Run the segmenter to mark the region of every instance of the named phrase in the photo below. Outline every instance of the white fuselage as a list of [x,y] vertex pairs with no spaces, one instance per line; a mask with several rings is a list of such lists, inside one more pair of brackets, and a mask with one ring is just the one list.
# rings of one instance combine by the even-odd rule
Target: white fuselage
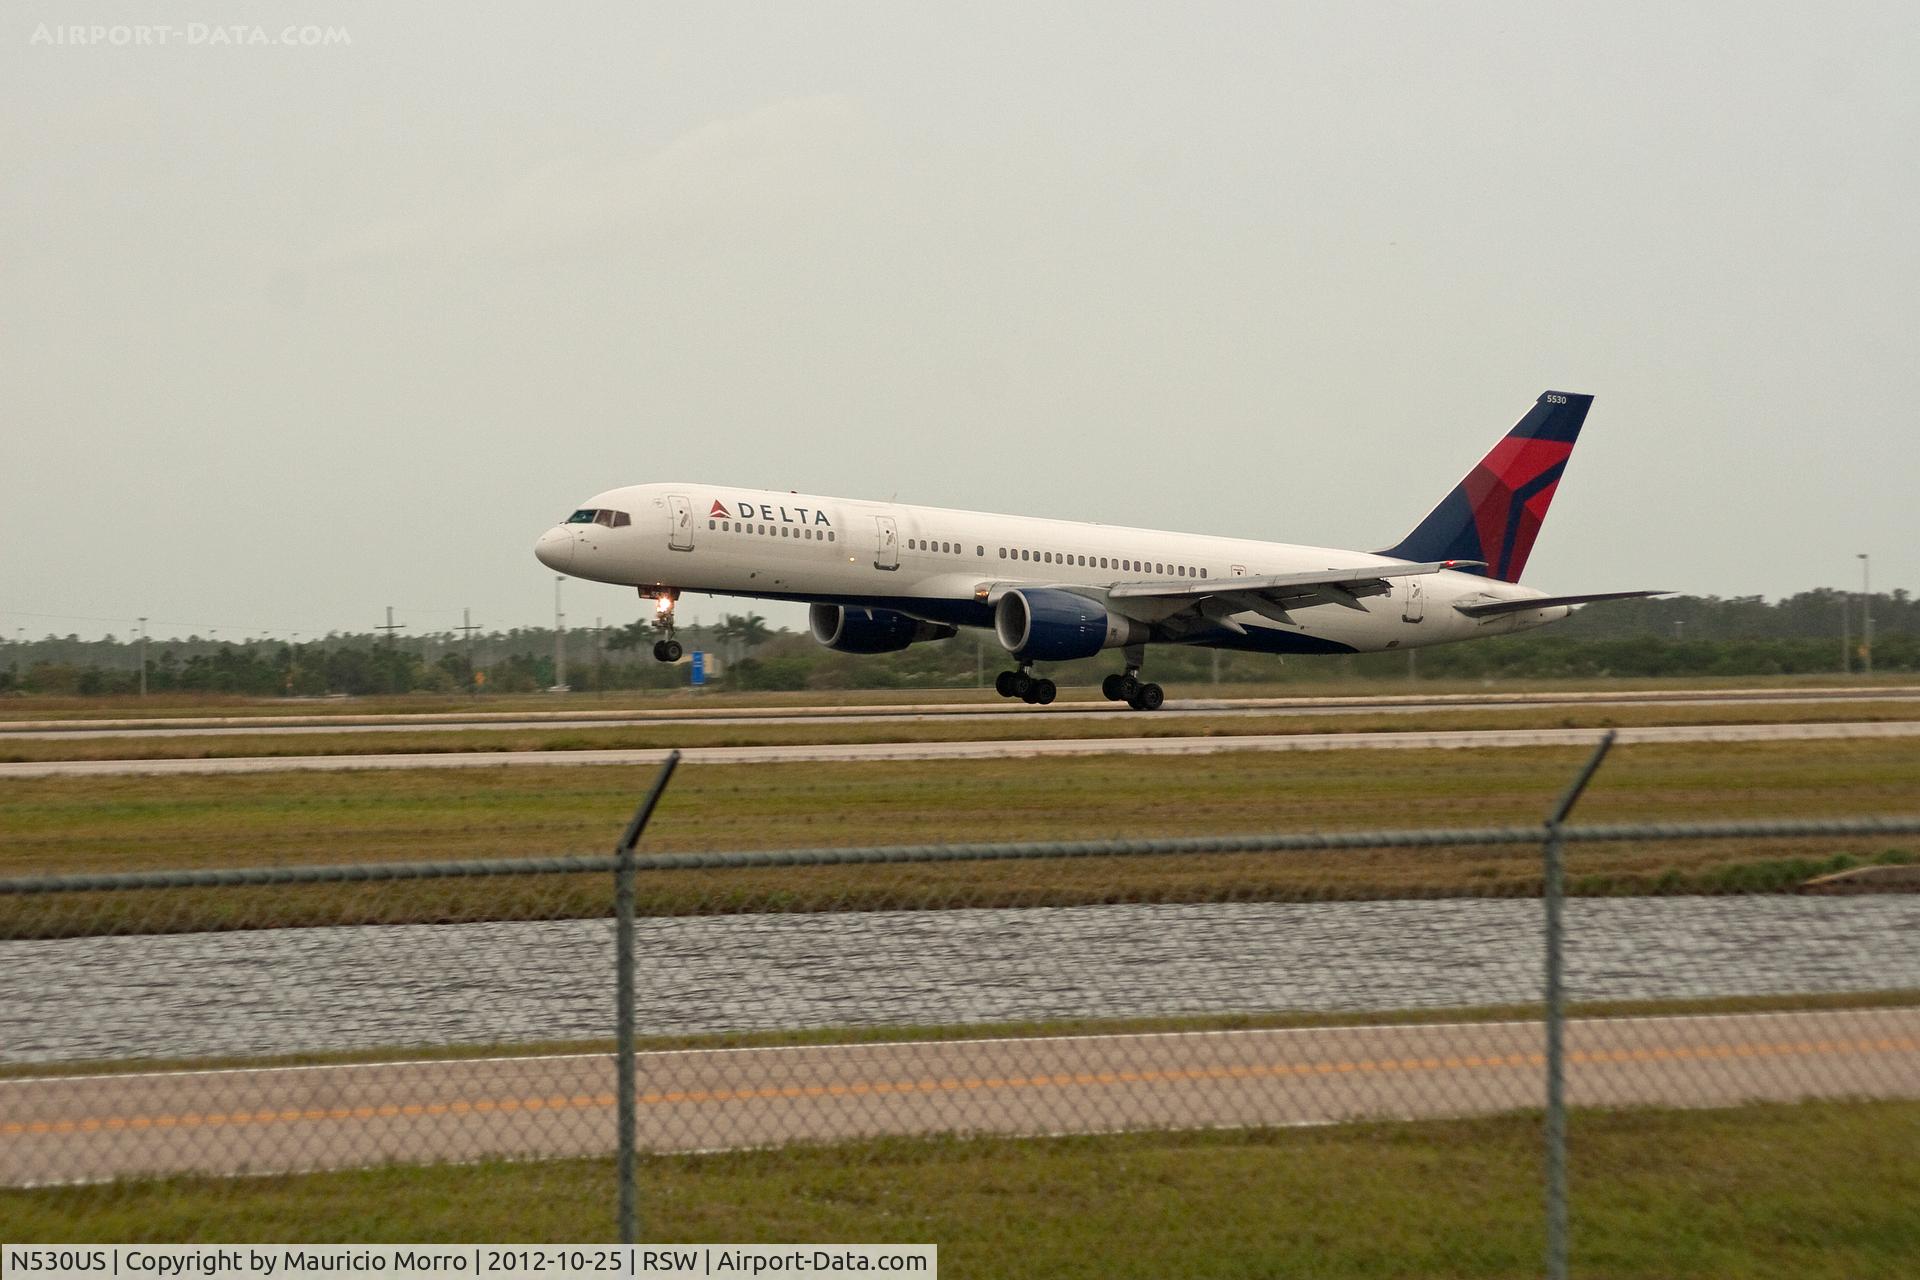
[[1468,572],[1445,571],[1391,580],[1391,591],[1350,601],[1235,613],[1222,620],[1197,620],[1161,599],[1105,599],[1106,588],[1133,583],[1201,584],[1246,577],[1394,566],[1405,562],[1366,552],[696,483],[660,483],[614,488],[593,497],[580,514],[619,512],[628,523],[568,521],[542,535],[535,552],[548,567],[576,577],[637,588],[643,596],[670,596],[687,591],[887,609],[934,623],[991,627],[993,605],[1012,588],[1060,587],[1103,601],[1107,608],[1156,628],[1155,641],[1285,653],[1371,652],[1452,642],[1535,627],[1568,616],[1568,606],[1554,605],[1478,619],[1457,612],[1454,605],[1538,598],[1542,593]]

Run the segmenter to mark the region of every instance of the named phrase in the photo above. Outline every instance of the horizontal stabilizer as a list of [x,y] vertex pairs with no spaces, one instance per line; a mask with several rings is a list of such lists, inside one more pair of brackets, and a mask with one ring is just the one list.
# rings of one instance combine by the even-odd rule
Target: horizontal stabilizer
[[1651,597],[1672,594],[1668,591],[1641,590],[1496,601],[1484,603],[1455,605],[1459,613],[1474,618],[1489,617],[1553,607],[1578,605],[1610,600]]

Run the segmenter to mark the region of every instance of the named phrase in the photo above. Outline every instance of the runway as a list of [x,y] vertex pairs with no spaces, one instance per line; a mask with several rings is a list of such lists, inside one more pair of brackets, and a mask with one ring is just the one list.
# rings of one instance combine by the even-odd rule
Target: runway
[[[776,708],[691,706],[599,711],[590,708],[550,712],[466,712],[393,715],[182,717],[0,722],[0,740],[80,740],[121,737],[173,737],[500,731],[535,729],[564,730],[712,725],[784,726],[919,723],[969,717],[1041,721],[1049,718],[1100,719],[1138,716],[1130,708],[1107,702],[1060,702],[1044,708],[1010,701]],[[1400,714],[1502,709],[1606,708],[1657,705],[1718,706],[1750,704],[1803,705],[1831,702],[1920,703],[1920,687],[1879,686],[1866,688],[1751,689],[1532,694],[1528,693],[1349,697],[1171,700],[1160,714],[1204,714],[1212,718]]]
[[[1478,749],[1592,745],[1604,730],[1597,728],[1532,729],[1183,736],[691,747],[680,749],[684,764],[702,765],[1016,759],[1102,755],[1204,755],[1217,753],[1397,749]],[[210,758],[0,762],[0,779],[15,778],[248,774],[273,772],[653,765],[665,758],[668,748],[436,752]],[[1920,737],[1920,721],[1626,727],[1615,730],[1618,743],[1729,743],[1909,738]]]
[[[645,1151],[706,1151],[879,1136],[951,1133],[1040,1135],[1123,1130],[1308,1125],[1350,1120],[1449,1117],[1537,1109],[1543,1104],[1541,1023],[1487,1022],[1190,1033],[940,1041],[643,1053],[638,1064],[638,1134]],[[255,1174],[490,1157],[551,1158],[604,1154],[614,1147],[613,1059],[600,1054],[9,1080],[0,1083],[0,1185],[46,1185],[162,1173]],[[1567,1029],[1569,1100],[1573,1106],[1712,1106],[1764,1100],[1920,1097],[1920,1008],[1571,1021]]]

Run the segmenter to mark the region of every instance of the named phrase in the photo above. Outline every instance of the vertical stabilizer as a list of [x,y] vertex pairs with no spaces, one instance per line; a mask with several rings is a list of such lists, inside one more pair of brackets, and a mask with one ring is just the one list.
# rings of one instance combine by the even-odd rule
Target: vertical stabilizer
[[1592,401],[1593,396],[1549,391],[1542,394],[1531,409],[1405,539],[1379,554],[1417,562],[1452,560],[1484,561],[1487,566],[1481,573],[1508,582],[1518,582]]

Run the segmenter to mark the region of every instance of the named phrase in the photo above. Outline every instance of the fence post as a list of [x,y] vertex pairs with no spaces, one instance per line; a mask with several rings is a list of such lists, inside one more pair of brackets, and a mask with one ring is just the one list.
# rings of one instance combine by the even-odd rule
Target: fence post
[[637,1197],[637,1118],[635,1034],[635,848],[680,759],[679,750],[669,752],[650,790],[633,815],[616,850],[615,885],[616,947],[616,1101],[618,1140],[618,1225],[621,1244],[637,1244],[638,1226]]
[[1610,729],[1570,784],[1546,822],[1543,842],[1545,929],[1546,1110],[1546,1195],[1547,1229],[1546,1274],[1549,1280],[1566,1280],[1569,1265],[1564,1040],[1563,931],[1562,913],[1564,894],[1562,826],[1612,746],[1616,734]]

